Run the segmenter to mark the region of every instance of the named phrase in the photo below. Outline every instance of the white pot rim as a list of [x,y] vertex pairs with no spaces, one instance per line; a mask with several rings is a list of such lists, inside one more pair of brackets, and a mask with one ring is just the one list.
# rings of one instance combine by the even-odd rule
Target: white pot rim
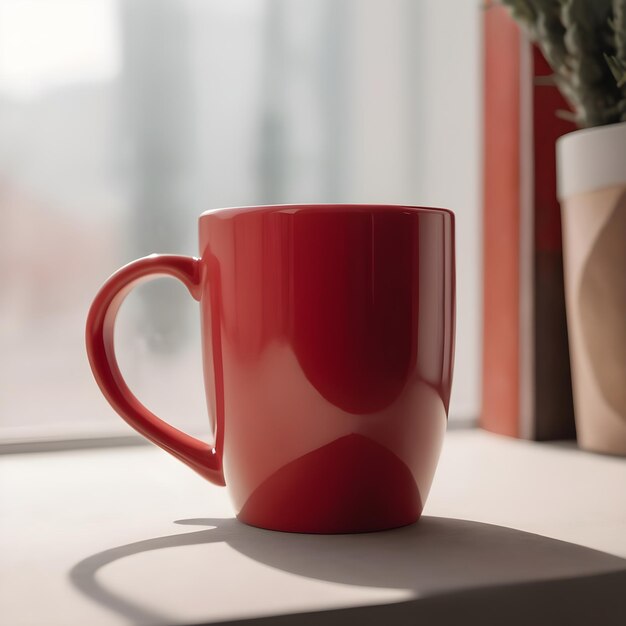
[[626,122],[574,131],[559,138],[556,145],[557,159],[557,194],[560,201],[570,196],[614,186],[626,185]]

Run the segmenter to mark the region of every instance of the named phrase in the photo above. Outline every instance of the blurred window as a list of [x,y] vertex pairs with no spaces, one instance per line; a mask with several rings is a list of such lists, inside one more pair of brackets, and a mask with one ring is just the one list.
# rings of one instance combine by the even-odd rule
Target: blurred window
[[[447,206],[457,211],[458,295],[457,359],[451,418],[476,416],[478,406],[479,322],[479,213],[478,208],[479,136],[479,1],[381,0],[0,0],[0,440],[40,437],[88,437],[130,432],[101,396],[91,376],[84,350],[83,329],[89,303],[106,276],[126,262],[152,252],[196,254],[196,217],[211,207],[288,202],[373,202]],[[121,312],[117,335],[120,364],[131,388],[152,410],[180,427],[197,432],[207,428],[199,343],[198,311],[182,287],[171,281],[157,281],[131,293]]]

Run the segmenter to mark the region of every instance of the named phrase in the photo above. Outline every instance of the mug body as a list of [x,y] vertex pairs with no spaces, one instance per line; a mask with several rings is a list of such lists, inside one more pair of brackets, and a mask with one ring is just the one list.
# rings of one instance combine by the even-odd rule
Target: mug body
[[418,520],[432,481],[446,427],[454,353],[455,299],[454,215],[447,210],[397,206],[359,205],[287,205],[216,210],[202,214],[199,223],[202,276],[200,293],[205,378],[209,410],[217,435],[216,448],[223,450],[223,473],[239,520],[251,525],[283,531],[328,533],[370,531],[403,526]]

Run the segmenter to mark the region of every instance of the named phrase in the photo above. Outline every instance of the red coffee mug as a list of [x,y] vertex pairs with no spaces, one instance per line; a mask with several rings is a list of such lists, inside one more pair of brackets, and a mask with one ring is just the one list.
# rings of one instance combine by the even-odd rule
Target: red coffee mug
[[[86,339],[90,364],[100,388],[115,410],[136,430],[217,485],[227,485],[239,520],[254,526],[291,532],[336,533],[382,530],[417,521],[431,485],[446,426],[453,366],[455,311],[454,215],[448,210],[405,206],[351,205],[284,205],[215,210],[201,215],[199,224],[201,258],[154,254],[124,266],[105,283],[92,304],[87,321]],[[205,384],[215,440],[211,446],[163,422],[140,403],[124,382],[114,354],[114,321],[124,296],[139,282],[167,275],[180,279],[201,307]]]

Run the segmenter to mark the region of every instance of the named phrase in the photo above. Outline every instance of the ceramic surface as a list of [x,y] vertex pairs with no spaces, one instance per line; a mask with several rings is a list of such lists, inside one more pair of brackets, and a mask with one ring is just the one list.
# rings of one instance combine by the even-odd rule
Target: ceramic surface
[[[417,521],[431,485],[446,426],[453,366],[455,310],[454,217],[448,210],[397,206],[347,205],[291,205],[210,211],[199,218],[201,258],[155,255],[127,264],[105,283],[92,305],[87,324],[87,346],[91,365],[102,391],[117,412],[138,431],[216,484],[227,484],[240,521],[275,530],[328,533],[379,530]],[[205,444],[164,423],[140,404],[123,381],[113,351],[114,318],[125,294],[139,281],[168,274],[181,280],[201,305],[204,369],[209,413],[216,437],[213,445]]]

